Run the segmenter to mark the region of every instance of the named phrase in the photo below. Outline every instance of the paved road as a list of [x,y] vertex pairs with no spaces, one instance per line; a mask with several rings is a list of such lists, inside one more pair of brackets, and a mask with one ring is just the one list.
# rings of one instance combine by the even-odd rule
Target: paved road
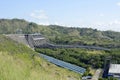
[[[29,36],[29,40],[28,38],[27,40],[25,34],[7,34],[9,35],[5,35],[7,36],[14,40],[24,44],[26,45],[30,45],[33,49],[33,46],[40,48],[83,48],[90,49],[103,50],[108,50],[109,52],[110,49],[102,47],[96,46],[91,46],[77,45],[58,45],[52,44],[48,42],[45,41],[46,43],[43,44],[42,42],[45,42],[40,40],[44,40],[45,38],[40,35],[34,34],[32,34]],[[35,35],[33,36],[31,37],[31,35],[32,35]],[[32,38],[34,39],[31,39]],[[38,45],[39,44],[41,45]]]
[[101,69],[97,69],[93,77],[92,76],[92,80],[98,80],[101,72],[102,70]]

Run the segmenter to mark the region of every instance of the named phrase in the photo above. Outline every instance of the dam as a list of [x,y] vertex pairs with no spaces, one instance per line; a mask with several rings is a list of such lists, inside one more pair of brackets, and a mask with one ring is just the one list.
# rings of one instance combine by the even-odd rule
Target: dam
[[[14,40],[15,41],[20,42],[18,43],[22,43],[28,46],[29,46],[29,47],[34,49],[35,48],[84,48],[89,49],[104,50],[109,50],[109,49],[101,47],[92,46],[88,46],[76,45],[77,46],[71,45],[55,45],[48,42],[43,35],[39,34],[7,34],[9,35],[5,35],[7,36]],[[54,64],[68,69],[81,74],[85,74],[83,73],[87,70],[86,69],[72,64],[59,60],[49,56],[43,54],[39,54],[39,55],[48,61]]]
[[47,40],[46,39],[44,36],[39,33],[35,33],[37,34],[11,34],[5,35],[16,41],[24,44],[27,45],[32,48],[81,48],[90,49],[101,50],[105,50],[109,51],[110,49],[102,47],[96,46],[91,46],[77,45],[60,45],[52,44]]

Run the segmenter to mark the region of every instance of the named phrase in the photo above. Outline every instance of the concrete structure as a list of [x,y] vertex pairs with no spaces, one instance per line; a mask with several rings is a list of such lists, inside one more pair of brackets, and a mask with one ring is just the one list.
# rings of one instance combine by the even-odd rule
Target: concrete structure
[[[68,63],[63,61],[49,56],[42,54],[40,54],[40,56],[52,63],[54,64],[62,67],[73,71],[81,74],[84,74],[86,70],[85,68],[77,66],[73,64]],[[92,77],[91,76],[87,76],[83,79],[88,78],[86,79],[91,79]]]
[[13,39],[13,40],[26,45],[32,48],[39,46],[41,46],[45,44],[46,44],[46,39],[40,34],[7,34],[6,36],[12,39]]
[[111,61],[111,57],[109,56],[105,58],[104,66],[103,73],[102,77],[105,78],[107,78],[108,77],[109,69]]
[[44,45],[45,43],[46,45],[46,39],[40,34],[26,34],[25,36],[27,41],[28,41],[29,46],[32,48]]
[[24,34],[6,34],[8,35],[5,35],[13,40],[18,42],[21,43],[25,44],[25,45],[29,46],[28,42],[25,37]]
[[29,46],[30,47],[34,49],[35,48],[84,48],[89,49],[104,50],[108,50],[109,52],[109,49],[101,47],[91,46],[77,45],[59,45],[51,44],[47,39],[46,40],[44,36],[39,33],[34,33],[36,34],[11,34],[5,35],[16,41],[24,44]]
[[120,64],[110,64],[109,73],[108,71],[108,76],[113,76],[111,77],[119,78],[120,80]]

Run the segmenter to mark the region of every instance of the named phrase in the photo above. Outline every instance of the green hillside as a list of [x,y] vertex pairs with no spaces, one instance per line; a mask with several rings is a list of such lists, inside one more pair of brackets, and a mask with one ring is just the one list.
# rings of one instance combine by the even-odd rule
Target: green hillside
[[112,57],[111,62],[119,63],[120,65],[120,48],[112,49],[111,51],[95,50],[82,49],[78,48],[71,48],[65,49],[67,48],[57,49],[47,49],[43,48],[43,49],[36,48],[36,51],[42,53],[56,58],[62,60],[76,65],[81,66],[85,68],[90,68],[88,67],[97,68],[103,68],[104,66],[104,62],[107,57]]
[[[120,63],[120,32],[108,31],[100,31],[96,29],[87,28],[63,27],[65,26],[52,25],[46,26],[37,24],[32,22],[28,22],[24,20],[20,19],[0,19],[0,34],[7,34],[21,33],[25,34],[32,33],[41,33],[50,43],[59,44],[63,44],[82,45],[99,46],[111,48],[111,50],[109,51],[97,50],[79,49],[75,48],[69,49],[40,49],[36,48],[35,50],[41,53],[43,53],[54,57],[71,63],[80,66],[85,67],[89,73],[91,68],[103,68],[105,58],[110,57],[112,57],[112,62],[115,63]],[[78,80],[80,79],[80,75],[62,68],[60,68],[54,65],[39,57],[38,53],[35,52],[29,48],[10,39],[2,35],[0,35],[0,80]]]
[[20,19],[0,19],[0,33],[2,34],[19,33],[38,33],[38,32],[44,35],[49,41],[54,43],[57,44],[66,44],[83,45],[93,45],[97,46],[112,47],[120,47],[120,32],[108,31],[100,31],[96,29],[86,28],[79,28],[69,27],[71,28],[55,25],[44,26],[42,25],[38,25],[32,22],[28,22],[24,20]]
[[37,55],[39,54],[35,52],[29,48],[10,39],[2,35],[0,35],[0,80],[72,80],[70,79],[76,80],[80,80],[80,74],[75,73],[70,71],[56,66],[48,62],[42,58]]

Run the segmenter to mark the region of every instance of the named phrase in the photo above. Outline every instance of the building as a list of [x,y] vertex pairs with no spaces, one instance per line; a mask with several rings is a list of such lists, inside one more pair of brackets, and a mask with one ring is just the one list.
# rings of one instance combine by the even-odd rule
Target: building
[[113,76],[111,77],[119,78],[120,80],[120,64],[110,64],[109,71],[108,72],[108,76]]

